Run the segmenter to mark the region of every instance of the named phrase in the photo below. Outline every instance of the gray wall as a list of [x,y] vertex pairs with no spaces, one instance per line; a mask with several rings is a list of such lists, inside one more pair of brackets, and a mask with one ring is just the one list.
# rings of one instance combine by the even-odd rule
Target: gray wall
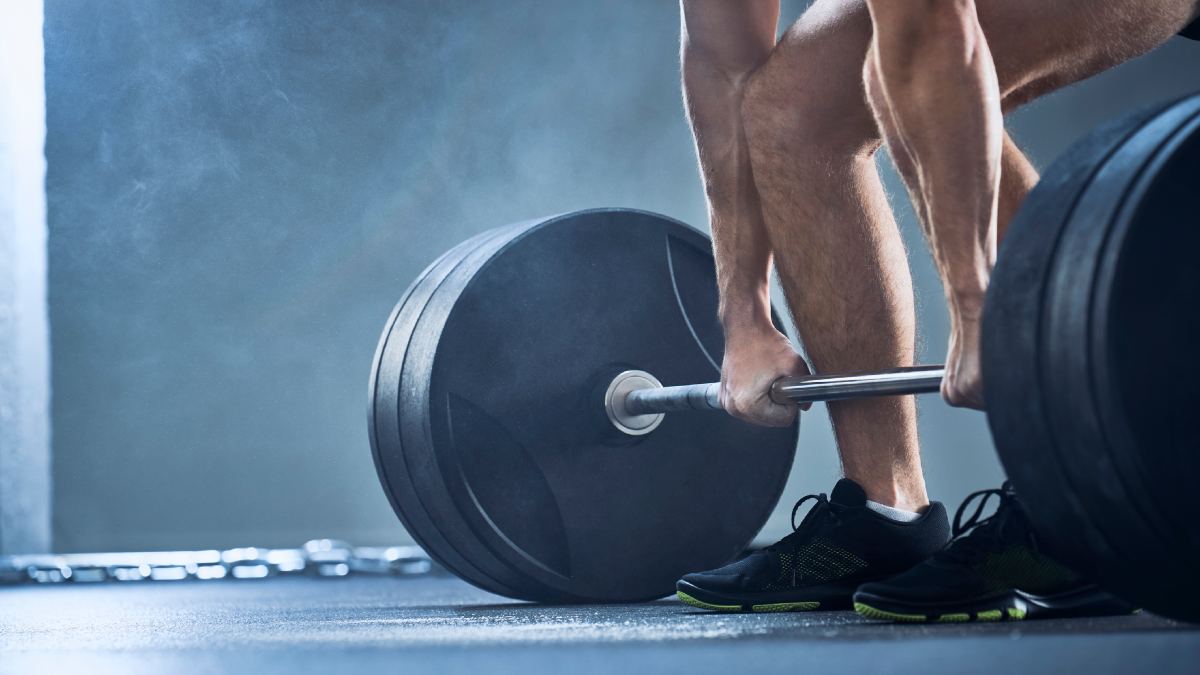
[[[587,206],[620,205],[656,210],[701,226],[705,210],[677,90],[677,9],[671,1],[557,2],[174,0],[46,0],[51,317],[53,332],[55,543],[62,550],[293,544],[312,536],[337,536],[363,543],[405,540],[375,480],[364,431],[365,383],[378,330],[405,285],[437,254],[470,235],[505,222]],[[1089,126],[1126,109],[1199,87],[1200,45],[1179,43],[1032,107],[1014,118],[1014,129],[1040,163],[1050,159]],[[934,496],[951,502],[1001,480],[981,415],[923,404],[926,463]],[[827,421],[820,409],[807,416],[785,507],[804,492],[828,490],[837,470]],[[925,358],[940,359],[947,324],[936,279],[907,207],[900,203],[919,287]],[[785,513],[768,524],[767,537],[783,533]],[[889,171],[891,191],[903,194]]]

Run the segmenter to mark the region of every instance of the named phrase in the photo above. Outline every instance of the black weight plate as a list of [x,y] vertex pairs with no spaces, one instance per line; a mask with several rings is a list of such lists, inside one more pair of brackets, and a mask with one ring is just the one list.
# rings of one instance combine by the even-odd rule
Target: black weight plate
[[430,381],[428,366],[439,348],[438,339],[429,335],[421,326],[442,326],[454,304],[440,300],[449,297],[458,297],[464,283],[472,278],[475,270],[510,241],[513,235],[536,221],[494,229],[478,235],[459,247],[462,251],[445,265],[445,273],[431,292],[423,296],[412,296],[406,304],[411,306],[415,321],[396,343],[402,359],[397,400],[387,404],[398,411],[400,442],[410,483],[403,486],[412,490],[449,547],[501,583],[484,585],[487,590],[516,597],[547,592],[533,586],[533,582],[521,576],[479,544],[479,539],[465,520],[459,516],[453,500],[452,489],[443,478],[447,474],[441,470],[442,459],[428,451],[431,431],[429,410],[423,404]]
[[[414,489],[429,521],[405,518],[409,528],[436,527],[438,533],[412,534],[428,548],[446,547],[479,568],[502,562],[504,589],[464,574],[467,581],[512,597],[544,601],[624,601],[648,599],[669,593],[680,574],[725,563],[742,550],[765,521],[780,496],[794,453],[797,428],[767,429],[745,424],[719,413],[672,413],[651,435],[618,441],[603,417],[597,387],[620,368],[649,370],[667,385],[716,380],[723,346],[716,316],[716,289],[708,239],[674,220],[631,210],[594,210],[507,228],[500,236],[467,252],[427,299],[407,339],[392,329],[380,354],[404,342],[401,368],[380,366],[375,399],[376,455],[386,490]],[[397,414],[399,434],[383,437],[380,416]],[[401,512],[414,500],[393,495],[393,504]],[[402,486],[390,483],[391,474],[406,476]],[[399,378],[385,391],[384,378]]]
[[1042,360],[1041,346],[1043,297],[1047,277],[1061,233],[1081,194],[1104,161],[1156,111],[1149,111],[1101,127],[1062,154],[1044,173],[1008,227],[1000,248],[985,303],[982,342],[982,363],[989,424],[1002,465],[1028,509],[1042,546],[1083,572],[1096,575],[1098,561],[1109,554],[1107,545],[1091,522],[1088,506],[1071,490],[1054,444],[1040,373],[1054,366]]
[[1095,425],[1115,469],[1115,481],[1128,498],[1128,503],[1110,502],[1106,514],[1122,514],[1139,536],[1131,538],[1128,554],[1132,575],[1111,576],[1110,583],[1162,615],[1200,621],[1200,588],[1194,584],[1195,561],[1200,555],[1200,506],[1194,498],[1194,487],[1200,476],[1200,429],[1195,423],[1195,411],[1200,409],[1200,367],[1197,360],[1187,356],[1194,348],[1200,328],[1200,269],[1194,253],[1200,249],[1196,186],[1200,176],[1200,95],[1180,103],[1158,121],[1165,139],[1130,185],[1097,261],[1092,291],[1092,311],[1089,318]]
[[[1153,596],[1160,595],[1170,582],[1191,574],[1190,568],[1177,554],[1177,538],[1147,496],[1163,487],[1146,480],[1132,455],[1160,453],[1163,447],[1114,447],[1111,429],[1123,427],[1123,410],[1112,410],[1107,420],[1096,405],[1103,392],[1097,381],[1106,374],[1110,361],[1094,349],[1094,316],[1100,302],[1095,293],[1112,281],[1100,270],[1105,251],[1117,248],[1146,192],[1139,185],[1154,180],[1162,167],[1154,158],[1170,152],[1172,137],[1200,111],[1200,99],[1172,106],[1141,126],[1101,165],[1080,198],[1060,238],[1043,300],[1042,360],[1054,364],[1052,372],[1042,374],[1051,426],[1070,489],[1087,505],[1093,521],[1097,523],[1112,555],[1099,558],[1100,575],[1110,587],[1154,608]],[[1143,358],[1139,349],[1122,355],[1123,360],[1137,361]]]
[[[1154,241],[1186,246],[1182,227],[1193,230],[1186,211],[1155,221],[1147,216],[1161,197],[1149,188],[1168,176],[1194,183],[1195,176],[1164,168],[1177,155],[1180,136],[1190,137],[1200,99],[1193,98],[1135,118],[1086,141],[1052,169],[1021,211],[994,279],[985,325],[985,369],[991,422],[1004,463],[1030,509],[1045,545],[1078,568],[1100,577],[1110,588],[1151,609],[1174,616],[1200,598],[1185,589],[1191,585],[1187,541],[1191,539],[1195,514],[1172,489],[1171,480],[1152,480],[1144,460],[1160,469],[1181,469],[1178,447],[1152,440],[1143,424],[1140,438],[1129,433],[1130,401],[1114,373],[1132,366],[1142,375],[1141,384],[1166,378],[1169,371],[1145,371],[1143,350],[1126,339],[1116,351],[1105,339],[1113,334],[1147,336],[1170,326],[1149,327],[1106,319],[1116,268],[1111,260],[1121,258],[1128,232],[1154,231]],[[1160,309],[1194,305],[1172,289],[1162,294]]]
[[401,370],[415,327],[433,294],[465,257],[503,235],[506,228],[497,228],[483,233],[456,246],[432,264],[410,285],[390,316],[378,346],[371,377],[369,395],[369,423],[371,444],[377,472],[393,507],[408,531],[442,566],[474,584],[497,593],[513,594],[509,587],[499,580],[511,574],[507,567],[493,559],[476,555],[470,562],[455,550],[446,537],[453,524],[434,523],[421,499],[444,498],[445,489],[427,485],[421,492],[412,482],[412,469],[407,465],[412,458],[400,454],[400,418],[397,410]]
[[[1114,232],[1107,244],[1094,295],[1094,342],[1098,357],[1106,357],[1110,367],[1096,371],[1098,391],[1109,394],[1098,401],[1101,407],[1115,412],[1101,417],[1123,423],[1110,431],[1122,443],[1154,448],[1153,452],[1118,453],[1119,458],[1136,460],[1147,480],[1161,486],[1154,498],[1187,502],[1182,508],[1175,502],[1160,510],[1174,532],[1187,533],[1194,551],[1200,538],[1195,501],[1185,495],[1195,488],[1200,461],[1200,427],[1193,416],[1200,407],[1200,359],[1184,357],[1196,345],[1200,330],[1200,268],[1195,255],[1200,249],[1200,198],[1195,191],[1200,174],[1200,117],[1192,117],[1160,151],[1134,187],[1121,221],[1124,227]],[[1136,352],[1138,359],[1125,357]]]
[[[479,569],[451,547],[442,531],[431,519],[411,481],[411,473],[400,445],[400,422],[398,410],[400,373],[413,328],[430,296],[460,262],[465,254],[475,249],[481,242],[500,235],[494,230],[484,233],[453,248],[425,269],[409,287],[390,315],[377,348],[369,384],[368,426],[373,458],[380,479],[390,503],[409,533],[442,566],[474,584],[498,593],[506,593],[507,587]],[[500,565],[492,561],[493,572]]]

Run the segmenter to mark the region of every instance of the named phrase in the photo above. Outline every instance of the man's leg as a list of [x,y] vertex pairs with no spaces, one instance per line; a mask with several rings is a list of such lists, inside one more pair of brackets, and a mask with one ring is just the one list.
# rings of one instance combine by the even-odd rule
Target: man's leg
[[[885,367],[912,362],[914,321],[911,288],[903,248],[872,158],[881,141],[862,89],[860,69],[870,38],[870,20],[862,1],[821,0],[791,28],[764,65],[756,68],[741,103],[756,190],[722,192],[721,186],[742,185],[733,179],[743,164],[719,159],[743,156],[737,133],[729,133],[727,110],[724,83],[741,83],[748,69],[733,69],[737,77],[700,78],[688,60],[698,58],[698,44],[684,44],[685,87],[714,219],[718,259],[739,253],[723,248],[720,239],[732,240],[717,219],[726,207],[726,223],[738,223],[743,238],[751,224],[764,224],[801,334],[815,362],[824,370]],[[913,517],[876,509],[847,481],[836,486],[829,509],[818,503],[796,535],[731,567],[688,575],[678,584],[682,600],[711,609],[839,607],[860,581],[910,566],[944,545],[948,532],[944,508],[935,503],[908,526],[897,528],[892,519]],[[927,504],[917,451],[912,399],[895,398],[872,401],[836,403],[830,406],[845,474],[864,487],[871,500],[913,511]],[[738,4],[685,3],[685,27],[693,41],[705,34],[698,28],[716,25],[719,37],[739,33],[733,18],[721,14],[740,9]],[[752,195],[756,209],[739,212],[723,194]],[[834,508],[840,515],[836,522],[854,522],[848,531],[822,522]],[[688,6],[708,12],[709,23],[687,14]],[[836,570],[823,569],[837,560]],[[821,543],[810,540],[819,531]]]
[[1027,157],[1019,148],[1007,132],[1004,137],[1001,158],[1001,170],[997,227],[997,246],[1002,242],[1008,226],[1026,197],[1038,181],[1039,174]]
[[[865,10],[847,22],[834,2],[821,1],[797,23],[761,66],[756,58],[735,59],[738,49],[714,49],[733,35],[746,34],[746,2],[684,0],[684,79],[686,96],[709,198],[727,344],[722,374],[723,402],[744,420],[771,421],[775,413],[760,400],[774,376],[803,367],[775,331],[734,332],[733,310],[750,308],[763,319],[767,268],[760,247],[772,251],[799,329],[813,359],[825,370],[881,367],[910,362],[913,356],[913,304],[904,253],[870,156],[880,141],[862,94],[858,73],[870,31]],[[827,495],[809,495],[796,504],[813,504],[795,531],[776,543],[723,568],[685,575],[676,586],[681,601],[716,611],[775,611],[849,608],[851,595],[863,581],[888,578],[928,557],[949,540],[949,522],[943,505],[927,502],[917,452],[913,401],[895,399],[830,405],[846,477]],[[761,45],[774,35],[774,14],[755,32]],[[728,55],[719,61],[744,67],[708,68],[716,52]],[[707,34],[709,49],[703,53],[701,38]],[[849,41],[839,37],[850,26]]]
[[874,24],[874,39],[865,70],[871,101],[894,156],[906,158],[897,163],[922,216],[944,283],[953,323],[943,394],[952,404],[983,407],[978,349],[983,300],[996,252],[998,197],[1001,193],[1002,99],[1007,96],[1027,99],[1134,57],[1164,42],[1195,15],[1195,0],[1091,2],[1080,0],[1046,3],[1029,0],[914,0],[907,2],[867,0]]
[[[871,41],[871,29],[866,4],[860,0],[819,0],[784,36],[767,62],[754,74],[742,105],[755,181],[779,273],[806,349],[818,372],[904,365],[912,361],[913,328],[911,288],[903,250],[871,159],[879,134],[862,90],[844,84]],[[1145,52],[1168,38],[1195,14],[1194,0],[1170,0],[1147,7],[1136,0],[1099,4],[1075,0],[1048,5],[1032,0],[981,0],[978,22],[998,47],[995,60],[1001,103],[1009,108]],[[919,471],[913,402],[904,399],[831,403],[830,409],[846,474],[863,484],[878,502],[918,505],[926,501]],[[978,210],[983,224],[971,234],[990,266],[998,236],[1036,180],[1036,172],[1011,140],[1001,134],[999,186],[985,165],[981,184],[993,193]],[[915,203],[925,225],[931,223],[927,200],[904,142],[892,146],[899,170],[919,197]],[[977,352],[977,329],[960,324],[958,334],[969,362]],[[962,204],[943,200],[937,204],[941,212],[963,211]],[[943,120],[951,111],[939,109],[936,117]],[[961,182],[971,172],[952,173]]]
[[[786,33],[766,63],[753,75],[742,106],[755,180],[780,279],[807,354],[818,372],[851,371],[909,365],[914,360],[915,322],[912,287],[904,247],[879,178],[873,154],[881,142],[861,85],[861,63],[870,38],[870,23],[863,4],[852,0],[818,0]],[[845,475],[863,486],[871,500],[911,511],[921,510],[928,502],[919,461],[915,403],[911,396],[831,402],[829,408]]]

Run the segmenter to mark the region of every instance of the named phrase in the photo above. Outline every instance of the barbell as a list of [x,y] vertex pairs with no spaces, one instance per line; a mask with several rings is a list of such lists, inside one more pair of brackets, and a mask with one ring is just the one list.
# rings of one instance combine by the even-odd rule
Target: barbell
[[[659,425],[667,412],[686,410],[723,410],[719,397],[719,382],[665,387],[651,374],[644,371],[628,370],[617,374],[606,390],[604,404],[607,417],[619,431],[634,436],[647,434]],[[834,375],[815,375],[780,377],[772,383],[768,394],[773,401],[783,404],[794,404],[855,398],[928,393],[938,391],[945,372],[943,365],[925,365]]]
[[[669,594],[681,574],[723,565],[745,549],[778,502],[794,458],[799,426],[766,429],[704,410],[719,410],[717,378],[723,345],[711,244],[703,234],[671,218],[631,209],[593,209],[513,224],[481,233],[440,256],[410,286],[386,322],[370,379],[369,432],[376,469],[391,504],[411,535],[444,567],[480,588],[513,598],[545,602],[643,601]],[[1200,175],[1200,95],[1121,119],[1092,133],[1050,167],[1009,226],[988,293],[984,315],[983,362],[989,422],[998,453],[1033,522],[1040,546],[1134,602],[1165,615],[1200,620],[1200,588],[1193,580],[1199,548],[1200,433],[1192,418],[1200,408],[1197,305],[1200,298],[1200,229],[1195,207]],[[936,392],[944,369],[934,365],[869,372],[783,378],[771,387],[775,400],[799,402]]]

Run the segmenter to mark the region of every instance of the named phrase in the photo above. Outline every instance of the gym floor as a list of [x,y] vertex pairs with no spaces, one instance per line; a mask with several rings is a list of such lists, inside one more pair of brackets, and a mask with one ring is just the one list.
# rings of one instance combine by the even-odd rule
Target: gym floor
[[1144,613],[1128,617],[955,625],[891,625],[868,622],[849,612],[737,615],[699,613],[671,599],[636,605],[548,606],[519,603],[480,591],[454,578],[435,574],[413,578],[353,577],[342,579],[283,578],[263,581],[181,582],[13,587],[0,591],[0,673],[252,672],[323,673],[381,669],[439,673],[640,672],[778,672],[861,673],[1112,672],[1195,673],[1200,666],[1200,627],[1177,623]]

